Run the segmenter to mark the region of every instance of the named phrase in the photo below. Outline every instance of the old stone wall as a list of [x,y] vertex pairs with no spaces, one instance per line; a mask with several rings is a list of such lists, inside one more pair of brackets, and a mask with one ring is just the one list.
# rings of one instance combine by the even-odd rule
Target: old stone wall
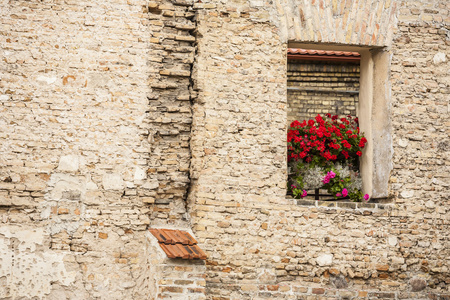
[[193,17],[188,1],[151,1],[1,1],[0,18],[1,59],[0,64],[0,172],[0,299],[150,299],[154,296],[149,289],[149,265],[145,234],[150,225],[187,226],[184,201],[189,183],[189,139],[191,119],[190,71],[194,56]]
[[[113,0],[103,1],[1,1],[0,17],[0,142],[0,299],[151,299],[161,297],[224,299],[445,299],[449,297],[449,199],[448,186],[449,4],[445,0],[383,1],[286,0],[170,1]],[[287,42],[333,44],[384,48],[390,55],[390,101],[392,144],[394,166],[389,178],[388,204],[319,203],[286,198]],[[166,260],[149,239],[148,228],[154,226],[190,228],[208,257],[206,265]]]
[[[276,12],[260,0],[199,4],[198,27],[199,37],[194,79],[200,93],[194,104],[192,140],[192,187],[189,196],[189,209],[194,230],[201,244],[208,253],[206,291],[210,299],[444,299],[449,296],[449,250],[448,228],[449,194],[446,190],[448,150],[444,141],[448,139],[448,130],[445,126],[448,115],[448,87],[449,5],[444,1],[341,1],[321,1],[299,2],[275,1]],[[393,142],[394,165],[390,178],[387,204],[322,203],[311,201],[296,201],[286,198],[285,126],[287,121],[286,84],[287,80],[286,51],[287,40],[301,44],[311,41],[350,44],[354,36],[356,45],[368,48],[373,45],[385,46],[391,57],[383,67],[392,69],[383,91],[373,91],[374,95],[388,91],[389,98],[384,111],[391,111]],[[348,42],[339,30],[344,25],[359,29],[351,31]],[[365,29],[373,29],[369,37],[357,26],[358,19],[368,23]],[[305,21],[297,14],[309,10]],[[374,114],[370,121],[376,123],[378,116]],[[395,36],[395,40],[385,40],[389,36]]]
[[359,65],[354,63],[318,62],[292,60],[288,60],[287,78],[288,94],[287,92],[288,106],[288,124],[295,120],[299,121],[312,119],[318,114],[324,114],[329,113],[342,116],[350,115],[356,118],[357,114],[359,87]]
[[[417,5],[406,1],[386,0],[371,1],[357,0],[340,1],[336,0],[313,0],[309,1],[287,0],[275,0],[272,6],[265,5],[264,1],[249,1],[249,5],[265,11],[253,14],[253,18],[257,15],[265,20],[268,12],[270,16],[270,20],[278,27],[281,38],[290,41],[320,43],[333,43],[345,45],[359,45],[382,46],[390,45],[396,22],[396,13],[401,5],[406,6],[414,5],[419,11],[425,7],[433,8],[435,3],[433,0],[422,2]],[[426,19],[433,15],[425,11]]]

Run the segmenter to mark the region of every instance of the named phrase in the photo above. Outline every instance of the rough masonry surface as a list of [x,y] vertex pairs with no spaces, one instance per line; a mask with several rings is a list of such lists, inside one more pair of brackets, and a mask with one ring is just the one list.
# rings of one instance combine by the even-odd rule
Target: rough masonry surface
[[[443,0],[357,0],[265,1],[255,0],[211,1],[167,0],[46,1],[0,0],[0,299],[446,299],[450,297],[449,256],[449,84],[450,4]],[[323,203],[312,201],[295,201],[286,197],[287,47],[292,43],[360,47],[389,53],[389,105],[393,155],[388,187],[388,203]],[[169,260],[161,254],[148,233],[150,227],[189,229],[208,256],[206,263]]]

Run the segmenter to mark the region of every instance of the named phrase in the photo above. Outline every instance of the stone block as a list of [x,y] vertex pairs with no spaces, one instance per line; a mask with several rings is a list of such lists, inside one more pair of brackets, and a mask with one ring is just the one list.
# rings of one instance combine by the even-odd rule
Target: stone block
[[425,279],[423,278],[417,277],[413,277],[409,282],[410,287],[412,292],[418,292],[423,290],[427,287],[427,283]]
[[333,255],[331,254],[323,254],[319,256],[318,256],[316,260],[317,264],[320,266],[327,266],[332,264],[333,262]]
[[312,294],[320,295],[325,293],[325,289],[321,288],[312,288]]

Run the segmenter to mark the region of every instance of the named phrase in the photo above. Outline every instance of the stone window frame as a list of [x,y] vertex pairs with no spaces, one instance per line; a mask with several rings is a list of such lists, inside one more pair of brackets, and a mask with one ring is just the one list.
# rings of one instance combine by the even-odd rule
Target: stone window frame
[[389,197],[389,179],[391,171],[393,167],[392,163],[393,149],[392,141],[391,108],[390,64],[391,56],[389,49],[385,47],[370,47],[346,45],[326,44],[309,44],[292,41],[286,46],[289,48],[344,51],[357,52],[361,54],[360,69],[360,87],[358,107],[358,116],[360,123],[360,128],[368,140],[367,145],[363,152],[360,162],[360,171],[363,182],[363,193],[368,193],[372,199],[383,200]]

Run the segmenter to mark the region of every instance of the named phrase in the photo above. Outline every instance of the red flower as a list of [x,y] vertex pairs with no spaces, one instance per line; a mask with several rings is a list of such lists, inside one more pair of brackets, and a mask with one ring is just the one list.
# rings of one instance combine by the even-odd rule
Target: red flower
[[365,144],[367,141],[368,140],[364,137],[362,137],[358,145],[359,147],[364,148]]
[[[323,164],[327,161],[344,161],[348,159],[353,159],[357,156],[362,156],[361,151],[355,152],[363,148],[368,140],[357,133],[359,130],[351,117],[338,119],[338,116],[332,116],[327,113],[326,118],[318,115],[313,120],[305,120],[300,123],[299,121],[293,121],[287,134],[288,146],[288,160],[302,160],[307,163],[313,160]],[[356,146],[352,152],[353,146]]]
[[340,148],[340,145],[332,143],[329,144],[330,148],[336,149],[336,150]]
[[351,144],[349,144],[347,140],[343,140],[342,143],[344,147],[350,149],[351,148]]
[[290,126],[292,127],[296,127],[300,126],[300,122],[297,120],[296,120],[292,122]]
[[342,151],[342,153],[347,160],[349,157],[349,155],[347,151]]

